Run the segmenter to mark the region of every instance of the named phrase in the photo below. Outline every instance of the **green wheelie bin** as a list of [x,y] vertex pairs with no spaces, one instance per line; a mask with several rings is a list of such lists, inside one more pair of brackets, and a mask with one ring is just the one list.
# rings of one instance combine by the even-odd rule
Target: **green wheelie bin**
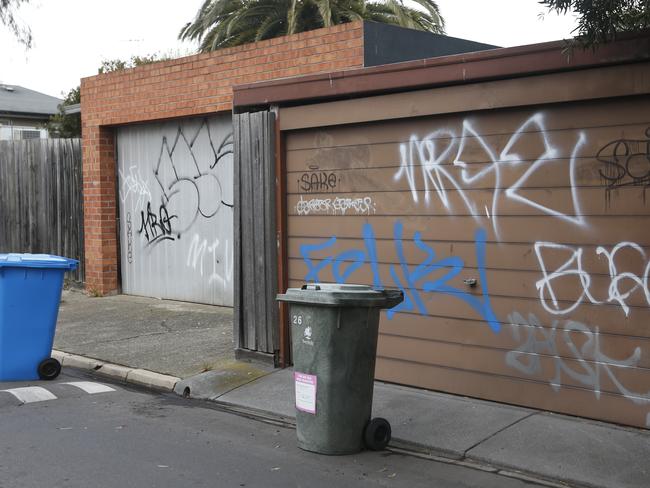
[[403,292],[396,290],[377,290],[365,285],[335,284],[306,284],[300,288],[290,288],[276,299],[290,303],[290,315],[296,403],[296,419],[298,446],[302,449],[323,454],[338,455],[359,452],[364,446],[376,450],[384,449],[390,440],[391,432],[390,424],[383,418],[371,419],[374,374],[380,310],[393,307],[403,301]]

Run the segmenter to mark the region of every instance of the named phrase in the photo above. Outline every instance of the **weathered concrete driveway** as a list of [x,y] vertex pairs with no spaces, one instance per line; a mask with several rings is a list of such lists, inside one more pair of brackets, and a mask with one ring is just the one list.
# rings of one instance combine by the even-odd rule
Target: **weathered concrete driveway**
[[216,368],[234,359],[232,309],[221,307],[124,295],[97,298],[88,296],[78,290],[64,290],[56,331],[54,348],[67,352],[127,366],[145,369],[183,378]]

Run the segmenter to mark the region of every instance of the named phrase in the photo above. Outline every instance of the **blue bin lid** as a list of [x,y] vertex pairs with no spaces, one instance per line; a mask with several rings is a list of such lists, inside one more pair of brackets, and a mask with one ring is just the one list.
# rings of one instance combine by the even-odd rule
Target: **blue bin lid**
[[53,268],[70,270],[74,270],[77,268],[79,261],[74,259],[53,255],[43,254],[13,253],[7,254],[0,254],[0,268],[5,267],[49,268]]

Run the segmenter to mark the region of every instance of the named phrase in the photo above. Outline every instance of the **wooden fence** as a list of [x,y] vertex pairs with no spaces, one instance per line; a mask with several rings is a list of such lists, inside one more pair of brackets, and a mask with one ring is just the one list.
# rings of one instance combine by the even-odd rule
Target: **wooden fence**
[[76,273],[69,273],[66,278],[83,283],[84,270],[82,175],[81,139],[40,139],[35,140],[0,141],[0,253],[13,252],[45,253],[65,256],[80,260],[80,265]]
[[275,363],[279,344],[277,293],[277,268],[275,214],[274,118],[274,114],[269,112],[241,113],[233,116],[234,136],[234,244],[235,260],[234,279],[235,289],[234,312],[234,330],[236,357],[245,357],[251,353],[259,359],[265,358]]

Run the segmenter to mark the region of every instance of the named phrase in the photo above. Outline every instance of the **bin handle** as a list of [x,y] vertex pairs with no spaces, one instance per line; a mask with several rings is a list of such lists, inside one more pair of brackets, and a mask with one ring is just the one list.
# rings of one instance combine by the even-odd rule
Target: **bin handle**
[[404,294],[402,290],[383,290],[385,298],[384,308],[392,308],[396,306],[404,300]]
[[300,288],[303,290],[311,290],[320,291],[321,289],[319,285],[313,284],[305,284]]

